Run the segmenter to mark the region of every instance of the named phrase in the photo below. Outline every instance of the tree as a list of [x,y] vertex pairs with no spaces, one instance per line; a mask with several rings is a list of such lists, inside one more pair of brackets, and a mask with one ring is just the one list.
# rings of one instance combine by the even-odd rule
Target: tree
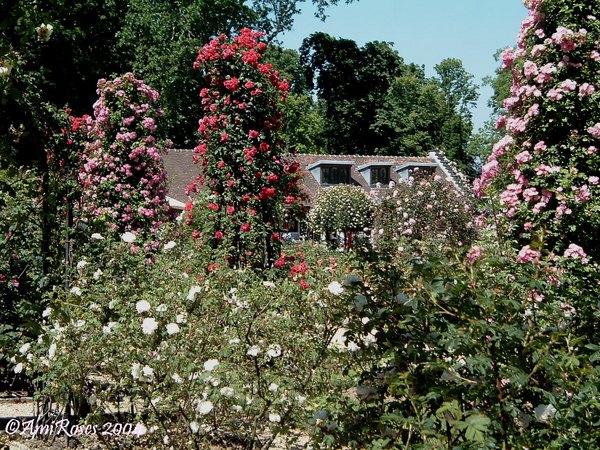
[[323,140],[324,117],[318,103],[311,96],[304,73],[305,69],[300,62],[300,56],[297,51],[290,49],[284,49],[276,45],[269,45],[264,54],[265,61],[269,62],[280,71],[280,77],[289,81],[290,86],[286,102],[282,105],[285,121],[282,131],[284,143],[287,149],[301,153],[324,153],[325,147]]
[[102,1],[90,0],[84,3],[68,0],[41,3],[28,0],[11,0],[6,6],[0,26],[0,44],[1,64],[5,69],[0,77],[1,108],[0,113],[0,138],[2,154],[18,164],[44,164],[46,139],[62,126],[55,120],[53,109],[61,109],[68,104],[75,115],[81,115],[89,111],[94,98],[97,79],[123,68],[126,55],[118,52],[114,36],[120,28],[126,2],[119,0]]
[[378,110],[383,104],[383,100],[392,80],[401,72],[402,60],[387,42],[370,42],[360,49],[353,40],[334,38],[324,33],[316,33],[304,40],[300,52],[301,62],[306,69],[306,78],[309,86],[322,103],[325,116],[324,131],[324,142],[329,153],[372,154],[381,145],[379,135],[371,129]]
[[442,142],[442,126],[445,115],[445,102],[444,95],[436,84],[425,78],[423,69],[415,66],[408,66],[404,74],[394,79],[387,93],[382,107],[378,109],[376,118],[372,126],[373,130],[381,136],[381,145],[377,149],[377,154],[392,155],[425,155],[434,148],[439,147]]
[[447,58],[434,67],[437,74],[436,80],[445,96],[446,106],[445,120],[442,129],[443,145],[449,157],[459,164],[462,169],[468,173],[472,172],[472,161],[466,150],[469,139],[473,129],[471,110],[474,106],[478,97],[477,86],[473,82],[473,76],[465,70],[460,60],[453,58]]
[[[503,101],[510,96],[512,78],[510,73],[504,70],[500,66],[496,69],[494,77],[485,77],[482,84],[492,86],[493,93],[487,104],[493,111],[491,116],[477,132],[473,133],[467,148],[467,154],[471,157],[476,174],[480,174],[482,166],[491,153],[493,146],[503,135],[501,131],[497,129],[496,123],[499,117],[503,114],[504,110]],[[494,56],[496,61],[500,61],[500,54],[502,50],[498,50]]]
[[282,130],[285,147],[292,152],[316,154],[325,153],[325,144],[323,140],[324,125],[325,121],[321,110],[318,103],[315,103],[310,95],[290,93],[287,98],[282,110],[286,119]]

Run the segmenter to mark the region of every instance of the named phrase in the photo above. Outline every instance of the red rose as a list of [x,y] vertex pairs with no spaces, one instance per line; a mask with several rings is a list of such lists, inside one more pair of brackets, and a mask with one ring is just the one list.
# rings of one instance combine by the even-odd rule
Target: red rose
[[244,223],[240,228],[240,229],[242,232],[246,232],[250,231],[251,227],[249,223]]
[[235,213],[235,208],[232,206],[228,206],[226,210],[227,214],[231,215]]
[[273,263],[274,267],[283,267],[285,264],[285,260],[282,258],[280,258]]
[[305,290],[310,288],[310,285],[304,280],[299,280],[298,283],[300,287],[301,290]]
[[209,203],[206,207],[214,211],[218,211],[219,210],[219,206],[218,205],[213,203]]
[[193,239],[197,239],[201,236],[200,235],[199,231],[195,230],[192,233],[192,234]]
[[262,199],[266,199],[274,197],[276,191],[275,188],[269,187],[266,187],[262,188],[259,194],[259,198]]
[[258,138],[259,134],[259,132],[255,130],[250,130],[248,134],[251,139],[253,139]]
[[239,81],[236,77],[232,77],[228,80],[224,80],[223,84],[227,89],[233,92],[237,90],[239,87]]
[[224,234],[222,233],[224,232],[218,231],[216,232],[215,233],[215,238],[219,240],[223,239]]
[[267,177],[267,181],[271,183],[275,183],[278,179],[279,177],[275,174],[271,174]]

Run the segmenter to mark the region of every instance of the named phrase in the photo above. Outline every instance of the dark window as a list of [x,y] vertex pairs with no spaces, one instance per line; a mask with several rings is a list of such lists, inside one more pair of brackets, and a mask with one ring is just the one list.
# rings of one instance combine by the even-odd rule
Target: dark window
[[328,167],[321,167],[321,185],[350,184],[350,167],[338,166],[332,166]]
[[382,185],[388,185],[390,180],[389,171],[389,167],[371,167],[371,185],[375,186],[378,182]]

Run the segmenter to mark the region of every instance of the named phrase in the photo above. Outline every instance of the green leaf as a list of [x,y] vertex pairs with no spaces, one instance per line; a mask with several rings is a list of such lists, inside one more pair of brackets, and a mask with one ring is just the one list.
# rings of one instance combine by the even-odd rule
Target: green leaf
[[466,436],[468,440],[479,442],[485,442],[485,438],[484,434],[488,432],[488,427],[491,422],[489,418],[485,416],[481,415],[470,415],[466,420]]

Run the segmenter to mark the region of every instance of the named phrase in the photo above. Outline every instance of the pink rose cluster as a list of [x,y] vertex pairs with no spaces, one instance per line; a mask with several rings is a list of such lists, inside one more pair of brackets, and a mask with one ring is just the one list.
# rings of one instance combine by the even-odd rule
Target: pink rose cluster
[[[551,2],[544,0],[526,0],[529,12],[519,31],[516,47],[504,50],[501,54],[502,68],[511,72],[513,79],[509,97],[504,101],[505,113],[497,121],[497,129],[506,131],[504,136],[494,145],[490,156],[483,166],[481,175],[474,183],[474,192],[478,197],[489,196],[499,199],[506,226],[518,236],[522,236],[524,231],[533,238],[540,233],[548,239],[549,251],[560,250],[565,242],[564,236],[575,239],[578,226],[594,226],[588,219],[578,220],[589,216],[600,205],[598,184],[591,184],[588,180],[599,172],[600,162],[597,152],[600,136],[598,81],[597,75],[600,71],[599,59],[596,55],[600,39],[598,21],[594,15],[582,17],[573,5],[566,2]],[[523,250],[518,259],[522,261],[533,259],[530,252]],[[592,237],[600,231],[583,233]],[[586,242],[588,252],[593,242]]]
[[157,105],[159,94],[130,72],[111,81],[103,79],[98,82],[99,99],[94,105],[95,120],[89,134],[91,138],[87,144],[78,179],[83,191],[83,214],[93,221],[102,220],[108,228],[117,232],[132,231],[156,231],[166,217],[168,206],[166,199],[166,176],[161,155],[171,146],[170,142],[159,142],[153,133],[157,128],[156,122],[163,114]]

